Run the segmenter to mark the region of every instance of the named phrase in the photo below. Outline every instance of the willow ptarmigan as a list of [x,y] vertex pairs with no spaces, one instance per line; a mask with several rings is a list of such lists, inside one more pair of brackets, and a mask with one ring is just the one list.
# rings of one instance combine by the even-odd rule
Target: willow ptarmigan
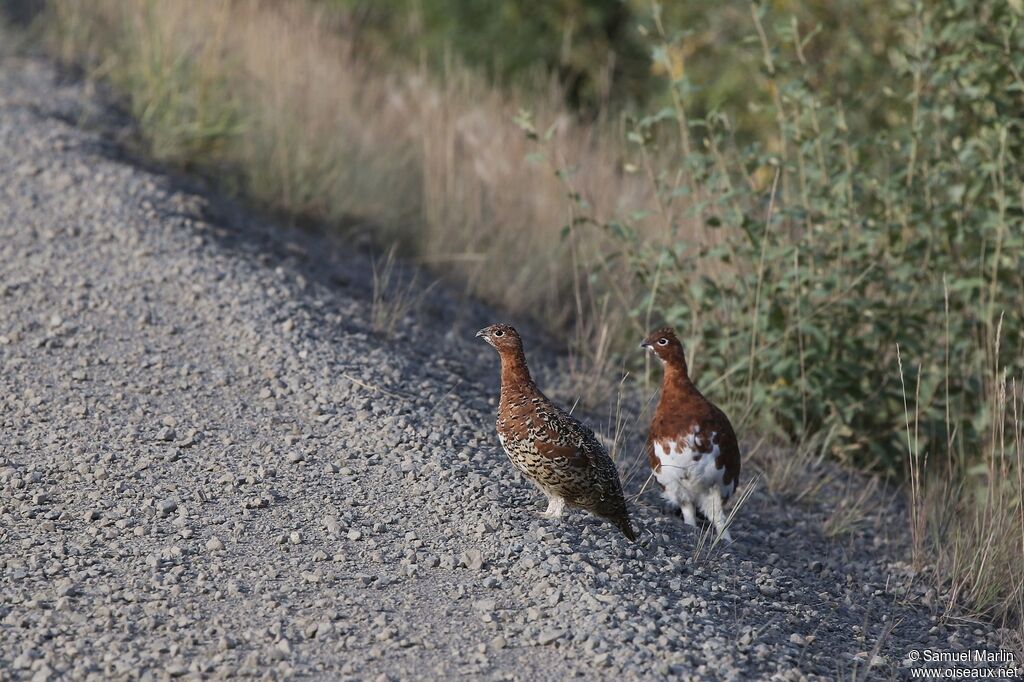
[[616,467],[592,431],[548,400],[532,380],[526,361],[520,337],[513,327],[497,323],[476,333],[498,351],[501,362],[501,388],[497,427],[500,442],[511,462],[548,497],[548,506],[543,516],[560,518],[566,505],[583,509],[614,523],[629,540],[635,541]]
[[726,415],[702,395],[690,379],[682,345],[671,328],[664,328],[650,334],[641,345],[659,359],[664,369],[661,397],[651,424],[647,444],[648,459],[666,500],[681,510],[685,523],[696,526],[695,503],[704,516],[713,523],[720,536],[728,542],[733,541],[727,529],[723,505],[737,489],[741,465],[737,438]]

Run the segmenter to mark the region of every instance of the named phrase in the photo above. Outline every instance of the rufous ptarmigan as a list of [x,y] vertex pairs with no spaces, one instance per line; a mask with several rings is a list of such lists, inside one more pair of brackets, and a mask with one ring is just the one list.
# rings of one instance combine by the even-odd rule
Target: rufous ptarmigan
[[566,505],[583,509],[611,522],[631,541],[635,540],[616,467],[592,431],[549,400],[534,383],[528,368],[520,336],[512,326],[497,323],[481,330],[476,334],[498,351],[501,362],[501,388],[496,430],[502,446],[513,465],[547,496],[548,506],[543,516],[560,518]]
[[641,344],[663,364],[663,378],[660,400],[651,423],[647,444],[648,460],[665,499],[680,510],[687,525],[696,526],[695,505],[706,518],[712,522],[722,539],[731,542],[723,506],[738,487],[741,464],[738,442],[730,421],[722,411],[703,396],[690,379],[682,345],[671,328],[663,328],[650,334]]

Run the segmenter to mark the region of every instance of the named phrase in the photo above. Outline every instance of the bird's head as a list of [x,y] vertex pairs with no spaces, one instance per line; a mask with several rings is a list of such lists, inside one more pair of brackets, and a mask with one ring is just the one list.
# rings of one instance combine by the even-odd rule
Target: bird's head
[[666,327],[653,332],[640,344],[642,348],[651,353],[664,364],[675,362],[685,363],[683,347],[672,328]]
[[504,324],[495,324],[484,328],[477,332],[475,336],[481,338],[486,342],[496,349],[500,354],[521,352],[522,348],[522,341],[517,331],[512,326]]

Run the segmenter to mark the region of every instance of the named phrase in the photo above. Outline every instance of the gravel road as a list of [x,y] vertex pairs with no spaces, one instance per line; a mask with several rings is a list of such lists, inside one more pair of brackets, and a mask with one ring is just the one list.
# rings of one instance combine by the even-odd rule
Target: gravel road
[[[202,189],[198,182],[148,170],[128,157],[114,140],[123,123],[79,83],[62,79],[42,60],[7,57],[0,67],[0,679],[220,678],[232,675],[332,679],[486,678],[491,679],[810,679],[906,677],[909,650],[995,646],[999,633],[985,624],[944,620],[934,592],[904,564],[892,560],[901,546],[869,525],[832,540],[821,529],[831,510],[756,490],[733,527],[736,544],[697,556],[695,536],[647,491],[631,504],[640,542],[630,545],[611,527],[577,511],[558,521],[540,519],[545,500],[509,465],[494,436],[498,359],[472,332],[501,317],[438,286],[423,310],[403,321],[395,338],[381,339],[370,328],[370,268],[366,255],[326,237],[274,224]],[[544,385],[556,384],[558,360],[523,331]],[[626,487],[630,500],[640,492],[645,475],[629,475]]]

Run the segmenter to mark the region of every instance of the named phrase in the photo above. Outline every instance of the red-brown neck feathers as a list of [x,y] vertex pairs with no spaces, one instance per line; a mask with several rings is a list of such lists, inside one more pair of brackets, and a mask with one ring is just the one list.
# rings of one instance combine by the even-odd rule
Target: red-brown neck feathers
[[659,413],[664,410],[670,413],[679,413],[689,403],[702,401],[702,396],[689,378],[685,360],[670,360],[665,362],[661,396],[658,408]]
[[498,349],[501,362],[501,381],[503,389],[514,389],[532,385],[532,380],[523,349],[521,347],[512,349]]

